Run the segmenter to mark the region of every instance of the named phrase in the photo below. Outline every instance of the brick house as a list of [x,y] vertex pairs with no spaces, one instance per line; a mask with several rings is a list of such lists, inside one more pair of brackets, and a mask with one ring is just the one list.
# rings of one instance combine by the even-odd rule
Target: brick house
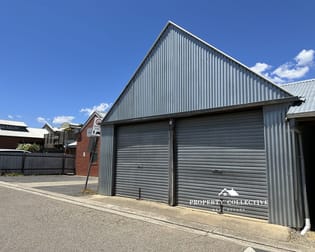
[[[76,156],[75,164],[76,168],[76,175],[86,176],[87,174],[90,161],[91,157],[91,148],[95,142],[92,142],[98,137],[90,137],[94,122],[96,118],[102,119],[104,116],[104,114],[99,112],[93,112],[85,123],[82,127],[79,134],[77,141]],[[98,156],[100,145],[100,141],[97,140],[96,144],[97,144],[96,152],[94,156],[94,161],[93,159],[90,172],[90,176],[98,176],[99,164],[98,160]]]
[[7,120],[0,120],[0,149],[16,149],[18,146],[18,144],[29,143],[36,143],[42,148],[44,144],[44,135],[48,133],[46,129],[35,128],[31,128],[29,127],[23,122]]

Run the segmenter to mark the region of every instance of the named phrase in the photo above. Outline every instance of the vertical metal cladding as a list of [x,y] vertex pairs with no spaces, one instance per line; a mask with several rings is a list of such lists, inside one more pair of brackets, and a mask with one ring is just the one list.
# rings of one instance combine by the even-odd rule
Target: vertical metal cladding
[[105,120],[111,121],[128,119],[199,110],[216,108],[264,101],[285,98],[290,96],[289,94],[249,70],[248,69],[192,35],[182,30],[175,26],[170,25],[162,34],[131,80],[129,84],[111,110]]
[[102,126],[101,135],[101,148],[99,176],[99,181],[98,190],[100,194],[111,196],[113,195],[114,181],[114,176],[115,144],[115,140],[114,142],[115,136],[115,129],[113,125],[105,125],[107,126]]
[[269,199],[269,220],[271,223],[298,228],[302,226],[302,215],[298,206],[301,202],[300,183],[298,179],[299,175],[296,157],[296,142],[288,121],[286,121],[286,115],[289,105],[285,104],[283,105],[274,105],[264,107],[264,117],[265,141],[267,160]]

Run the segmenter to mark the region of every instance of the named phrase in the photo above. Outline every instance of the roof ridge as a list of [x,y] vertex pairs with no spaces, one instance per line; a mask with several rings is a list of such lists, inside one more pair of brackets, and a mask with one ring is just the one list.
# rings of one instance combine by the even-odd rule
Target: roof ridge
[[[196,35],[188,31],[182,27],[171,21],[168,21],[167,25],[166,26],[160,35],[166,30],[169,25],[171,25],[184,32],[201,42],[212,49],[216,51],[222,55],[238,64],[242,67],[263,79],[267,81],[274,86],[275,86],[280,89],[284,92],[292,96],[295,96],[271,80],[269,79],[265,76],[252,70],[250,67],[244,64],[238,60],[219,49],[202,39]],[[153,47],[155,44],[154,42]],[[160,37],[161,36],[157,37],[160,38]]]

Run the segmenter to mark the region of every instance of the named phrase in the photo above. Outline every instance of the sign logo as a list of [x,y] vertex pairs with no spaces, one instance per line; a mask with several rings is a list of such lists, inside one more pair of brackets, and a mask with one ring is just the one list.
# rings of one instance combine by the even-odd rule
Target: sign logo
[[220,196],[229,196],[234,197],[239,196],[239,193],[238,192],[234,190],[234,188],[229,189],[225,188],[217,195]]
[[221,214],[223,213],[223,210],[229,212],[246,212],[248,209],[248,207],[261,207],[266,208],[268,204],[267,199],[247,197],[245,192],[241,195],[233,188],[229,188],[224,188],[218,193],[207,199],[193,199],[189,200],[189,204],[195,206],[208,207],[209,210],[215,211]]

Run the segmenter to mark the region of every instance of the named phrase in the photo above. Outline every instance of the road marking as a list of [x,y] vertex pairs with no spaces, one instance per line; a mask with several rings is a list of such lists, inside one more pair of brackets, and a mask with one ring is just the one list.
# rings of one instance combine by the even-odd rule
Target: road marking
[[89,200],[88,198],[79,198],[51,192],[46,191],[29,187],[24,187],[24,184],[14,184],[6,182],[0,181],[0,186],[11,189],[28,193],[71,204],[100,211],[109,213],[125,217],[158,225],[171,228],[182,231],[191,233],[202,236],[207,236],[211,238],[232,242],[245,247],[250,247],[261,250],[266,250],[270,252],[295,252],[300,250],[295,250],[268,245],[256,242],[250,241],[236,237],[224,234],[206,231],[201,229],[197,228],[191,226],[173,222],[165,218],[155,217],[148,217],[131,210],[126,211],[114,205],[101,203]]

